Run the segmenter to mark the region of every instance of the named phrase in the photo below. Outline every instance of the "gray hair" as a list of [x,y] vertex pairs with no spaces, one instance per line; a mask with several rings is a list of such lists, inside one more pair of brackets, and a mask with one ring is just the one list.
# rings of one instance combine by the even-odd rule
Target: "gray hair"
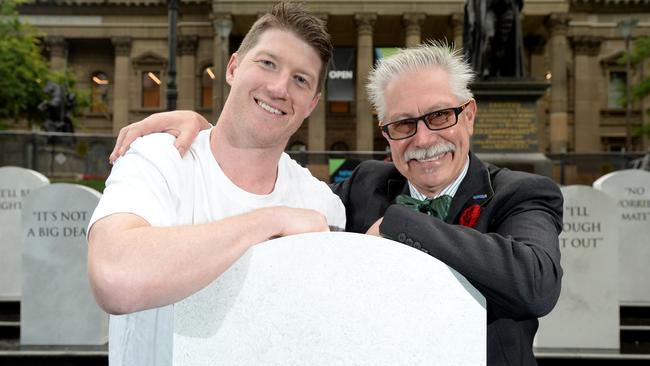
[[474,78],[474,73],[471,67],[464,58],[460,49],[455,49],[445,41],[428,41],[418,46],[402,49],[394,55],[381,59],[378,64],[370,73],[366,89],[371,103],[377,112],[380,123],[384,121],[386,110],[384,91],[390,81],[404,72],[421,70],[433,66],[439,67],[448,73],[452,92],[459,100],[464,101],[474,97],[468,86]]

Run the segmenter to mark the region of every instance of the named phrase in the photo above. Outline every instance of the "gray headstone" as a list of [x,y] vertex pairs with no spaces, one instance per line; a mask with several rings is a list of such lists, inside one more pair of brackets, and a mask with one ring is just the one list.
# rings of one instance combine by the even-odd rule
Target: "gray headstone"
[[7,166],[0,168],[0,293],[0,300],[19,301],[21,296],[22,250],[22,242],[20,230],[20,224],[22,208],[22,200],[33,190],[49,184],[49,180],[41,173],[20,167]]
[[174,366],[229,365],[426,365],[437,364],[460,365],[486,365],[486,324],[485,299],[465,278],[436,259],[417,250],[382,238],[352,233],[311,233],[273,240],[254,246],[227,271],[210,285],[174,306],[174,333],[173,362]]
[[624,170],[608,174],[600,178],[593,184],[594,188],[601,190],[611,196],[617,201],[620,215],[617,223],[620,227],[619,254],[620,276],[619,284],[620,288],[620,300],[622,305],[635,305],[650,306],[650,185],[650,172],[642,170]]
[[618,253],[618,213],[615,201],[604,193],[587,186],[567,186],[561,188],[564,199],[564,216],[563,231],[560,236],[561,262],[564,272],[561,295],[557,304],[551,313],[540,320],[540,324],[535,343],[536,348],[593,349],[614,350],[619,348]]
[[21,307],[21,345],[98,345],[107,343],[108,317],[97,305],[92,295],[87,274],[87,253],[86,230],[90,218],[100,198],[100,194],[89,188],[72,184],[56,183],[33,191],[23,202],[22,225],[22,236],[24,241],[23,262],[23,293]]

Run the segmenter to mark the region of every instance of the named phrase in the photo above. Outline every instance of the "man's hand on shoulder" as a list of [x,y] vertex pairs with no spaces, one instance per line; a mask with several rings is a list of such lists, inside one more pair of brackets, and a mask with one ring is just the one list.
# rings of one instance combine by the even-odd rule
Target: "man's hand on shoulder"
[[139,137],[156,132],[165,132],[177,136],[174,145],[179,151],[182,157],[186,153],[193,141],[201,130],[209,128],[212,126],[204,117],[194,111],[184,110],[164,112],[153,114],[138,122],[126,126],[121,129],[118,135],[115,146],[109,157],[110,163],[114,163],[117,159],[125,154],[133,141]]

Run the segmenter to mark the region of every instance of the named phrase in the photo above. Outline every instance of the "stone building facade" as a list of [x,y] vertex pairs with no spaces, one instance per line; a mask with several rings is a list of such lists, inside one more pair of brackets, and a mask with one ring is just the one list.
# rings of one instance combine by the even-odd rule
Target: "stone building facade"
[[[627,78],[626,66],[618,61],[625,50],[625,41],[617,26],[620,21],[633,18],[639,19],[631,37],[650,36],[650,0],[525,0],[522,15],[525,52],[525,73],[528,78],[549,83],[548,90],[538,103],[540,146],[541,152],[582,152],[615,151],[625,148],[629,121],[630,131],[650,121],[642,111],[650,107],[649,99],[634,103],[629,120],[621,97]],[[70,69],[76,74],[79,88],[91,90],[91,107],[81,123],[84,132],[114,134],[122,127],[155,112],[167,110],[165,94],[168,58],[167,0],[36,0],[20,8],[22,19],[36,26],[44,35],[45,50],[53,69]],[[431,0],[409,1],[387,0],[310,0],[305,2],[308,8],[326,20],[336,49],[337,59],[318,107],[288,144],[290,149],[378,151],[387,147],[376,126],[376,118],[368,103],[362,84],[376,59],[399,47],[414,45],[428,39],[445,39],[462,47],[464,0]],[[236,49],[252,23],[275,2],[265,0],[180,0],[176,55],[178,95],[177,109],[194,109],[213,122],[229,89],[222,75],[229,56]],[[631,68],[630,76],[633,82],[650,73],[650,63]],[[650,146],[648,139],[632,137],[630,150],[647,150]]]

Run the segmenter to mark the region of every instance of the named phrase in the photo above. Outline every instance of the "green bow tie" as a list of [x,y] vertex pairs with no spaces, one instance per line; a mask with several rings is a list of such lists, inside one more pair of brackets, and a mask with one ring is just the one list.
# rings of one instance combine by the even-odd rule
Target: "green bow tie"
[[433,199],[419,200],[407,195],[400,195],[396,197],[396,203],[410,208],[416,211],[428,214],[444,221],[448,215],[452,200],[452,197],[448,195],[444,195]]

